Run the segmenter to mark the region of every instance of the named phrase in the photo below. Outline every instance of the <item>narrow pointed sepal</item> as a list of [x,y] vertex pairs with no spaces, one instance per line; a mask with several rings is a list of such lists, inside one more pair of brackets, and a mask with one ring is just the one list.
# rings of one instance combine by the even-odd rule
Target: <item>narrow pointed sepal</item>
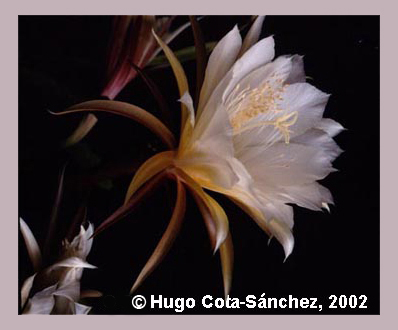
[[103,112],[107,112],[123,116],[131,119],[141,124],[146,127],[158,136],[170,149],[174,148],[176,142],[173,133],[157,118],[145,110],[137,106],[125,102],[106,100],[94,100],[77,104],[62,112],[49,112],[55,115],[62,115],[81,112],[92,112],[96,111]]
[[185,73],[181,64],[173,52],[164,41],[158,37],[154,30],[152,30],[152,32],[154,36],[160,47],[161,47],[170,63],[171,66],[177,81],[179,92],[181,98],[188,90],[188,82]]
[[[211,218],[215,226],[215,242],[214,253],[218,250],[221,244],[223,243],[227,236],[229,231],[229,224],[227,216],[224,210],[215,199],[205,192],[199,184],[183,171],[179,169],[175,169],[178,176],[196,196],[195,198],[199,198],[201,200],[208,210]],[[212,242],[212,236],[211,239]]]
[[171,124],[172,126],[171,114],[166,101],[162,93],[155,82],[143,71],[140,67],[133,63],[131,63],[132,67],[137,71],[153,96],[157,103],[160,111],[161,111],[163,121],[170,127]]
[[20,229],[27,248],[30,259],[33,265],[34,271],[38,271],[41,265],[42,259],[41,252],[37,242],[33,234],[28,226],[23,220],[24,219],[20,218]]
[[161,172],[156,175],[152,178],[140,189],[129,199],[127,203],[126,203],[120,207],[112,214],[98,226],[93,235],[93,237],[97,235],[114,224],[133,211],[133,209],[139,205],[145,196],[149,194],[162,182],[165,177],[165,173]]
[[208,233],[211,246],[214,252],[215,251],[216,251],[217,234],[216,225],[210,212],[210,211],[206,205],[202,200],[197,194],[193,194],[193,196],[204,220],[206,228]]
[[201,89],[204,79],[206,67],[206,48],[202,32],[197,20],[194,16],[190,16],[190,20],[192,27],[194,38],[196,54],[196,83],[195,104],[195,108],[197,108]]
[[99,291],[95,290],[83,290],[82,292],[81,290],[80,297],[81,299],[86,298],[95,298],[102,297],[103,295],[103,293]]
[[[172,68],[175,78],[176,78],[180,96],[182,98],[185,93],[189,91],[189,87],[186,75],[183,68],[181,64],[173,52],[164,41],[161,40],[157,35],[153,29],[152,32],[157,42],[164,52]],[[189,117],[189,113],[185,105],[181,102],[181,136],[185,127],[185,124]]]
[[84,117],[81,121],[78,126],[75,130],[66,140],[64,144],[65,147],[69,147],[76,144],[82,140],[92,129],[94,127],[98,120],[96,116],[90,113]]
[[230,232],[224,242],[220,246],[220,256],[222,269],[224,288],[225,299],[229,294],[232,282],[233,267],[234,259],[233,245],[232,240]]
[[24,282],[21,288],[21,308],[24,306],[29,296],[31,288],[32,288],[35,277],[37,273],[35,273],[35,274],[27,278]]
[[170,249],[176,237],[180,230],[183,219],[185,213],[186,205],[186,193],[185,188],[181,181],[177,178],[177,196],[175,205],[171,219],[169,224],[161,239],[155,249],[153,253],[144,267],[138,276],[135,282],[130,291],[132,294],[142,283],[154,270],[163,259]]
[[280,243],[283,247],[285,255],[285,256],[284,263],[292,252],[294,245],[294,238],[290,228],[284,223],[282,221],[278,221],[274,219],[272,219],[268,222],[268,226],[272,234]]
[[125,199],[125,204],[127,204],[130,199],[134,194],[142,185],[153,177],[157,174],[164,170],[172,164],[175,155],[175,151],[167,151],[156,154],[143,163],[137,171],[132,180],[127,191]]

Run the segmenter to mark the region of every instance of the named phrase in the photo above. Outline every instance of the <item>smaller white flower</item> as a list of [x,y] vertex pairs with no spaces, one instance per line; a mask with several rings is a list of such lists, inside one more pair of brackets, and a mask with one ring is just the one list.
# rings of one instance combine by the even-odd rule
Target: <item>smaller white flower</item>
[[[20,223],[21,231],[26,243],[31,260],[35,260],[35,269],[38,271],[33,275],[24,281],[21,291],[21,307],[23,307],[22,314],[86,314],[90,311],[91,307],[78,303],[82,295],[80,287],[80,282],[84,268],[97,268],[85,261],[91,249],[92,243],[93,226],[90,222],[86,230],[82,225],[79,233],[70,243],[66,238],[63,242],[63,251],[58,262],[44,269],[37,269],[37,265],[40,268],[41,253],[37,243],[29,228],[21,218]],[[34,284],[43,289],[41,289],[30,298],[28,298],[31,290]],[[97,296],[101,294],[93,291],[92,296]],[[35,283],[38,278],[40,283]]]

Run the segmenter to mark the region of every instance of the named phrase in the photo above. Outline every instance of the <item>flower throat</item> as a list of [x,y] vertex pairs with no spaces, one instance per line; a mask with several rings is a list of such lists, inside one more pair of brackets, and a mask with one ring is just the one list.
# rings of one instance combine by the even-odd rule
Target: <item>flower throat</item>
[[[290,137],[290,132],[289,127],[296,123],[298,116],[298,112],[296,111],[286,114],[285,109],[280,108],[280,101],[284,100],[282,96],[286,89],[287,84],[283,84],[283,79],[277,78],[274,73],[271,78],[265,81],[256,88],[251,89],[249,85],[238,93],[241,84],[238,84],[227,100],[226,105],[234,135],[240,134],[245,131],[254,128],[267,125],[272,125],[282,133],[285,139],[285,143],[289,143]],[[253,120],[263,114],[267,114],[274,118],[271,120]]]

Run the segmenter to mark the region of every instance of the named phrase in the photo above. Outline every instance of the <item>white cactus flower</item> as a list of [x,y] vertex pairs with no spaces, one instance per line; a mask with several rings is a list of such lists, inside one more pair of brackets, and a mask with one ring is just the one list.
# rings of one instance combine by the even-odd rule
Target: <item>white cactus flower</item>
[[[66,238],[63,242],[63,253],[56,263],[44,269],[39,269],[37,273],[28,278],[24,283],[21,290],[21,306],[24,307],[22,314],[86,314],[90,311],[91,307],[78,303],[82,295],[80,287],[80,282],[84,268],[97,268],[86,262],[86,258],[91,249],[92,243],[93,225],[89,224],[86,230],[82,225],[79,233],[70,243]],[[41,260],[41,253],[37,243],[29,228],[24,221],[20,218],[21,230],[24,237],[30,255],[32,260]],[[30,298],[28,298],[34,282],[36,278],[40,278],[39,287],[45,287],[37,292]],[[94,296],[98,296],[99,292],[95,292]]]
[[107,111],[131,118],[145,125],[160,137],[171,150],[158,153],[146,161],[137,171],[129,187],[124,205],[98,227],[97,232],[101,231],[121,218],[133,204],[155,185],[159,177],[166,174],[177,180],[177,200],[169,226],[148,262],[138,277],[132,289],[136,289],[160,261],[171,245],[178,232],[185,209],[185,186],[191,191],[203,215],[214,250],[220,249],[225,295],[229,293],[232,276],[233,252],[227,217],[221,206],[204,189],[225,194],[250,215],[263,230],[282,244],[287,259],[293,249],[294,239],[292,234],[293,220],[293,204],[314,210],[328,207],[333,201],[329,190],[317,182],[333,171],[332,161],[342,152],[332,138],[344,128],[340,124],[323,116],[329,96],[306,82],[302,57],[297,55],[275,57],[274,40],[271,36],[258,41],[264,17],[258,17],[243,41],[236,26],[216,45],[210,56],[206,70],[197,109],[195,111],[184,71],[176,56],[162,40],[154,33],[156,39],[169,61],[177,81],[181,105],[181,131],[178,147],[170,130],[155,117],[137,106],[118,101],[89,101],[74,106],[61,114],[86,111]]

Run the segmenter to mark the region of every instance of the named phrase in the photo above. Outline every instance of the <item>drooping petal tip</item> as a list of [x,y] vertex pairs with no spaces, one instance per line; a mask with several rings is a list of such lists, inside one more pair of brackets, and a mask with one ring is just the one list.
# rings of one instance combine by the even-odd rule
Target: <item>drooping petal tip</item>
[[322,207],[328,211],[328,213],[330,213],[330,209],[328,204],[324,202],[322,202]]

